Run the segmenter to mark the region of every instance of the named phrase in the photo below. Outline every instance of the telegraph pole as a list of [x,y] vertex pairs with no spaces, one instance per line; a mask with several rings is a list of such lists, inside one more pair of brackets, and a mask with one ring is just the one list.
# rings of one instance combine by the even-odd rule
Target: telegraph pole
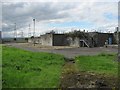
[[33,40],[34,38],[34,47],[35,45],[35,19],[33,19],[34,27],[33,38],[34,36]]

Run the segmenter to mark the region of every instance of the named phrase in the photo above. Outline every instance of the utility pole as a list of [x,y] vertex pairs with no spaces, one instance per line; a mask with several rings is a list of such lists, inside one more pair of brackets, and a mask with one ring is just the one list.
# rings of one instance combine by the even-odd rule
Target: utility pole
[[34,27],[33,37],[34,41],[34,47],[35,45],[35,19],[33,19]]
[[35,19],[33,19],[34,26],[34,30],[33,35],[35,38]]
[[15,22],[14,33],[14,40],[16,40],[17,36],[16,24]]

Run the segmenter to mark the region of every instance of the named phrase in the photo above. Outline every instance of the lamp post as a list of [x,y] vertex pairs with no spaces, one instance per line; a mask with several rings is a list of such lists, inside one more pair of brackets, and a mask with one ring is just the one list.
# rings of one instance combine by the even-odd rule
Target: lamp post
[[16,42],[17,35],[16,24],[17,23],[13,23],[15,24],[14,31],[14,39]]
[[33,38],[34,39],[33,41],[34,43],[34,47],[35,45],[35,19],[33,19],[34,27]]

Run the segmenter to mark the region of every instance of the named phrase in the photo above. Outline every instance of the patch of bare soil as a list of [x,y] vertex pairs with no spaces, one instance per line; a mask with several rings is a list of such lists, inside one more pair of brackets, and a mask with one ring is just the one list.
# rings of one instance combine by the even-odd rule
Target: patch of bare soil
[[76,64],[75,66],[75,61],[73,60],[74,61],[70,60],[72,61],[67,61],[63,67],[63,71],[61,77],[60,89],[61,88],[65,89],[66,88],[87,88],[85,89],[92,88],[112,88],[114,90],[115,87],[117,87],[117,80],[119,80],[115,77],[106,76],[103,74],[96,74],[92,72],[81,72],[78,70],[77,69]]

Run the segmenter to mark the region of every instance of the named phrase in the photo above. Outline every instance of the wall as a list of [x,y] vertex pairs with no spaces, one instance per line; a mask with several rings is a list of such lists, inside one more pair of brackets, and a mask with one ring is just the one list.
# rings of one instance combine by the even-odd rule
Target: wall
[[67,41],[69,46],[75,46],[79,47],[80,45],[80,39],[77,37],[71,38],[73,37],[67,37]]
[[109,38],[112,38],[112,44],[116,44],[116,41],[113,33],[104,33],[94,32],[90,32],[89,34],[92,38],[93,36],[94,46],[101,47],[99,46],[104,46],[105,45],[105,41],[108,40],[109,43]]
[[32,43],[41,44],[41,40],[40,37],[36,37],[34,38],[30,38],[28,39],[28,43]]
[[[107,40],[109,40],[110,36],[112,39],[112,44],[116,43],[114,42],[114,38],[113,34],[107,33],[98,33],[98,46],[104,46],[105,44],[106,39]],[[108,41],[108,42],[109,42],[110,41]]]
[[120,32],[115,32],[114,35],[114,40],[117,45],[119,41],[119,36],[118,36]]
[[54,45],[53,44],[53,42],[52,38],[53,40],[53,35],[51,34],[44,34],[46,35],[41,35],[40,38],[41,45],[50,46]]
[[53,46],[66,46],[66,36],[63,34],[53,34]]

